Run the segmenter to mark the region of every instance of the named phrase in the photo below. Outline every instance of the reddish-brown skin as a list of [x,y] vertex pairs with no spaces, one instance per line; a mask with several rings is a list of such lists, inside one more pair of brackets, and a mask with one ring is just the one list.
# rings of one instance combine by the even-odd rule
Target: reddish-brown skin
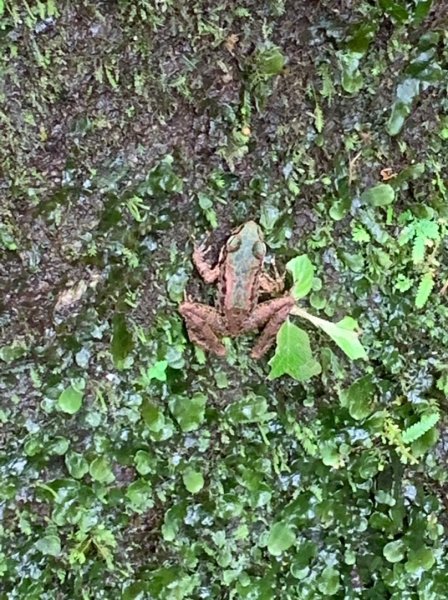
[[295,304],[294,299],[289,295],[258,303],[259,292],[273,293],[282,291],[284,286],[282,279],[274,279],[262,272],[265,253],[265,247],[261,230],[255,222],[250,221],[234,231],[221,251],[217,265],[213,268],[204,260],[208,250],[203,247],[195,248],[193,255],[193,261],[201,277],[209,284],[218,282],[218,295],[217,308],[195,302],[186,301],[180,305],[179,310],[185,320],[190,340],[198,346],[219,356],[225,356],[226,350],[220,339],[225,336],[236,337],[244,333],[264,328],[251,354],[253,358],[261,358],[274,343],[277,332]]

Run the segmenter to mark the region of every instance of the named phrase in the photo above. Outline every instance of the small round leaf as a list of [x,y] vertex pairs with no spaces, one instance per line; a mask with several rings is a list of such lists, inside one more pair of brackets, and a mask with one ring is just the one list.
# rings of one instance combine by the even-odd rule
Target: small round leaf
[[267,545],[269,553],[274,556],[278,556],[293,545],[296,539],[296,535],[290,526],[285,521],[280,521],[273,525],[270,531]]
[[56,557],[60,555],[61,551],[61,545],[60,538],[56,535],[46,535],[38,540],[36,543],[36,547],[42,554]]
[[401,539],[400,540],[392,541],[386,544],[383,549],[383,554],[387,561],[393,563],[400,562],[404,557],[404,545]]
[[204,479],[202,473],[192,470],[194,469],[189,469],[184,473],[183,477],[183,481],[186,488],[189,492],[194,494],[198,492],[203,488],[204,484]]
[[61,410],[66,413],[72,415],[79,411],[81,407],[83,398],[83,392],[80,390],[72,386],[70,386],[64,390],[59,397],[58,401],[58,405]]

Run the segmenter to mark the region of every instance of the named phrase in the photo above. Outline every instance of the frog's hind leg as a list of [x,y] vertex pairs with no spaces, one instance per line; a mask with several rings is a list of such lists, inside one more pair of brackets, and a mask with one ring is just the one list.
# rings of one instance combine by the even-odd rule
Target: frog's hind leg
[[257,306],[248,320],[245,326],[245,331],[264,328],[258,340],[251,353],[251,356],[256,359],[260,358],[267,352],[274,342],[279,329],[288,316],[291,310],[295,305],[295,301],[290,295],[267,301],[262,303]]
[[213,307],[203,304],[187,301],[180,305],[179,310],[185,321],[189,338],[191,342],[203,349],[219,356],[226,356],[226,348],[221,342],[218,336],[223,336],[227,334],[222,315]]

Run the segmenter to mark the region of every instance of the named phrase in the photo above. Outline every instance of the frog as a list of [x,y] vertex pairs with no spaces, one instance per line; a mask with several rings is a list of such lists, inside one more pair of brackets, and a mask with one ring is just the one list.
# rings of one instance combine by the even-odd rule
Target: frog
[[[202,349],[220,357],[226,356],[226,348],[222,341],[223,336],[234,338],[253,331],[262,330],[260,335],[251,352],[251,358],[261,359],[275,343],[277,332],[295,305],[295,301],[289,293],[284,294],[284,277],[269,275],[264,268],[266,246],[261,228],[255,221],[251,220],[232,231],[219,253],[217,264],[212,267],[206,257],[211,248],[205,245],[195,246],[192,257],[193,262],[199,274],[207,284],[217,284],[217,305],[212,306],[191,300],[187,297],[179,306],[179,311],[184,319],[190,341]],[[260,301],[260,294],[275,295],[280,293],[284,295]]]

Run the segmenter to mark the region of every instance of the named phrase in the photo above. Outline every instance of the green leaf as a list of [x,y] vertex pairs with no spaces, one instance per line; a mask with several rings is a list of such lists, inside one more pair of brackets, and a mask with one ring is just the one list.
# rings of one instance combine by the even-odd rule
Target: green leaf
[[424,261],[426,249],[426,236],[418,235],[414,240],[412,248],[412,260],[414,265],[420,264]]
[[323,319],[314,316],[299,307],[294,307],[290,314],[295,314],[308,320],[321,329],[340,347],[349,358],[353,360],[360,359],[368,360],[366,352],[358,338],[358,334],[353,330],[357,328],[357,322],[352,318],[347,316],[337,323],[333,323]]
[[371,42],[375,39],[375,35],[377,30],[377,24],[375,20],[365,20],[355,24],[351,31],[350,38],[347,43],[347,48],[351,51],[361,54],[365,54],[367,51]]
[[152,497],[152,487],[149,481],[142,479],[138,479],[129,485],[126,492],[126,496],[129,500],[132,508],[135,512],[142,513],[150,509],[154,504]]
[[281,521],[274,524],[271,528],[268,539],[267,546],[269,553],[274,556],[278,556],[280,555],[294,544],[296,539],[296,535],[292,528],[284,521]]
[[268,404],[266,398],[250,393],[245,398],[231,403],[225,411],[230,421],[237,423],[264,422],[270,418],[272,414],[268,413]]
[[82,405],[83,393],[81,389],[77,386],[71,385],[62,392],[59,397],[58,401],[58,405],[61,410],[66,413],[72,415],[79,411]]
[[365,203],[369,205],[376,206],[386,206],[393,203],[395,196],[395,192],[393,187],[388,184],[381,183],[365,191],[361,195],[361,200]]
[[321,574],[318,581],[318,590],[322,593],[324,597],[329,596],[335,595],[338,591],[340,587],[340,576],[338,571],[332,567],[326,567]]
[[428,300],[434,285],[433,273],[429,272],[424,274],[420,282],[415,300],[415,306],[419,309],[423,308]]
[[348,213],[350,209],[351,203],[350,198],[345,198],[343,199],[338,199],[333,201],[331,206],[329,210],[329,214],[332,219],[336,221],[342,220]]
[[143,450],[138,450],[135,455],[134,460],[137,472],[141,475],[146,475],[151,472],[153,468],[152,463],[152,457],[147,451]]
[[291,293],[296,300],[304,297],[309,293],[312,288],[314,275],[314,268],[310,260],[307,255],[301,255],[294,258],[287,263],[286,268],[292,275],[294,283]]
[[90,474],[93,480],[97,481],[101,483],[110,483],[116,479],[112,471],[108,460],[104,457],[96,457],[91,463],[89,469]]
[[339,453],[338,449],[334,441],[327,441],[321,445],[320,450],[321,459],[324,465],[337,469],[343,466],[343,459]]
[[363,78],[359,70],[359,62],[363,55],[358,52],[347,51],[340,54],[339,57],[342,69],[341,85],[346,92],[350,94],[355,94],[360,90],[363,84]]
[[411,449],[413,456],[417,458],[422,456],[431,448],[436,444],[439,438],[439,432],[437,428],[432,428],[416,440],[412,442]]
[[73,451],[69,451],[65,457],[65,463],[70,475],[76,479],[80,479],[89,471],[89,467],[88,463],[82,454]]
[[148,379],[156,379],[160,381],[165,382],[167,378],[166,374],[166,370],[168,366],[168,360],[163,360],[161,361],[157,361],[153,366],[149,368],[147,373]]
[[299,381],[305,381],[321,372],[321,366],[312,355],[309,338],[307,333],[287,320],[282,325],[277,335],[277,345],[275,354],[269,362],[271,369],[269,375],[269,379],[273,379],[279,377],[284,374],[287,374]]
[[404,557],[404,552],[405,548],[402,540],[395,540],[397,541],[392,541],[386,544],[383,549],[383,554],[388,562],[393,563],[400,562]]
[[425,571],[430,570],[433,566],[435,562],[435,557],[432,549],[426,546],[422,546],[414,550],[410,551],[408,555],[408,559],[405,565],[406,571],[410,573],[415,573],[421,570]]
[[390,136],[396,136],[401,130],[407,117],[411,113],[413,101],[420,94],[421,83],[418,79],[410,77],[406,79],[397,86],[396,98],[392,106],[391,114],[387,126],[387,131]]
[[165,513],[164,522],[161,529],[162,535],[165,540],[170,542],[174,540],[177,535],[185,517],[186,511],[185,505],[179,502],[172,507]]
[[193,431],[199,428],[204,419],[207,397],[202,394],[198,393],[191,397],[177,397],[169,399],[169,406],[172,413],[181,427],[182,431],[186,432]]
[[419,438],[436,425],[440,418],[440,414],[438,412],[434,412],[426,415],[423,415],[419,421],[406,429],[402,435],[403,442],[406,444],[412,443]]
[[155,404],[154,404],[148,399],[144,399],[141,409],[142,416],[144,421],[148,427],[149,431],[158,432],[162,430],[165,424],[165,418],[161,408]]
[[13,342],[11,345],[0,348],[0,359],[7,363],[10,363],[19,358],[27,354],[27,348],[23,342]]
[[387,14],[395,21],[399,23],[403,23],[408,19],[409,15],[407,10],[403,3],[399,1],[395,0],[379,0],[379,5],[383,10]]
[[316,100],[314,114],[315,126],[317,133],[321,133],[324,127],[324,119],[323,112],[318,102]]
[[257,70],[261,73],[269,77],[279,74],[282,70],[285,64],[285,57],[282,53],[279,48],[273,47],[262,51],[259,53],[256,59]]
[[57,436],[56,438],[47,444],[47,451],[50,456],[52,454],[56,455],[63,456],[67,451],[70,445],[70,441],[66,438],[61,436]]
[[183,481],[186,488],[190,493],[194,494],[198,492],[203,488],[204,484],[204,479],[202,473],[198,471],[192,469],[188,469],[183,475]]
[[123,314],[119,313],[114,316],[113,321],[113,333],[111,345],[111,353],[115,367],[120,370],[124,368],[124,361],[133,349],[133,339],[131,333],[128,331],[125,318]]
[[375,389],[370,375],[366,375],[352,383],[348,389],[342,391],[340,397],[341,405],[348,408],[350,415],[353,419],[360,420],[364,419],[373,412],[373,408],[371,400]]
[[55,557],[59,556],[61,553],[61,545],[60,538],[56,535],[50,534],[52,535],[47,535],[39,539],[36,543],[36,547],[42,554]]

